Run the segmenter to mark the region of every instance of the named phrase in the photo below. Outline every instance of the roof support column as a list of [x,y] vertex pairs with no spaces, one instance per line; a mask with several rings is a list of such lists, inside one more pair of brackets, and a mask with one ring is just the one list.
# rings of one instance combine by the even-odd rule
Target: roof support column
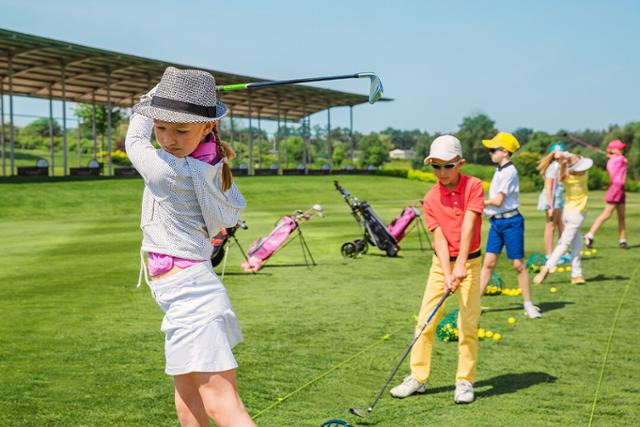
[[287,111],[285,111],[284,116],[284,134],[285,138],[283,150],[284,162],[283,170],[284,169],[288,168],[288,154],[287,149],[288,141],[288,137],[287,116]]
[[281,161],[280,138],[280,130],[281,102],[278,96],[277,105],[277,130],[275,136],[275,147],[277,154],[277,166],[278,174],[281,174]]
[[67,143],[66,120],[66,92],[65,81],[66,77],[65,72],[65,65],[66,64],[62,63],[61,68],[61,77],[62,99],[62,121],[63,143],[63,176],[67,176],[68,166],[68,150]]
[[250,88],[247,92],[248,96],[248,100],[249,128],[248,151],[249,149],[248,158],[249,165],[248,170],[248,175],[253,175],[253,146],[252,123],[252,100]]
[[309,136],[308,138],[309,133],[307,127],[307,117],[305,117],[306,113],[307,100],[305,96],[303,99],[303,110],[302,125],[303,151],[303,160],[305,175],[308,174],[310,159],[311,158],[308,145]]
[[81,137],[80,120],[78,120],[77,125],[77,142],[76,146],[77,156],[77,167],[81,167]]
[[327,109],[327,141],[328,155],[329,169],[330,173],[332,172],[333,168],[333,162],[332,158],[333,148],[330,136],[331,130],[331,109],[330,105]]
[[93,151],[93,159],[96,160],[97,158],[97,145],[96,122],[96,110],[95,95],[95,91],[93,91],[92,96],[92,129]]
[[261,109],[258,109],[258,141],[257,139],[258,147],[258,165],[261,169],[263,167],[262,164],[262,153],[261,122]]
[[354,162],[355,145],[355,141],[353,135],[353,105],[349,105],[350,121],[350,131],[349,133],[351,145],[351,151],[350,156],[352,167]]
[[15,135],[13,115],[13,65],[12,58],[11,54],[8,58],[9,86],[9,102],[10,144],[10,175],[14,176],[15,172]]
[[5,112],[4,105],[3,80],[0,77],[0,140],[1,152],[2,172],[2,176],[6,176],[6,154],[5,139],[4,116]]
[[53,109],[53,105],[52,86],[49,86],[49,140],[50,160],[51,176],[55,176],[55,167],[54,146],[54,128]]
[[[230,127],[230,144],[235,153],[236,150],[235,147],[235,137],[234,120],[234,116],[233,109],[234,108],[230,107],[230,122],[231,120]],[[235,162],[237,161],[236,158],[232,161]],[[241,159],[240,158],[240,163],[242,163]]]
[[111,112],[112,108],[111,101],[111,73],[112,72],[108,71],[107,80],[107,140],[108,162],[108,175],[111,176],[113,171],[112,164],[112,146],[111,123]]

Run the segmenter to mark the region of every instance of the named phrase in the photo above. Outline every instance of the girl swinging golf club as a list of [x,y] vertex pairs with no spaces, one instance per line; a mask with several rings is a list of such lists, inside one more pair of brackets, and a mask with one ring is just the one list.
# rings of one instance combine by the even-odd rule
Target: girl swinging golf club
[[[242,340],[242,333],[223,284],[215,274],[209,261],[212,251],[211,239],[220,228],[235,226],[246,203],[232,180],[226,161],[233,154],[213,133],[216,121],[227,115],[227,107],[217,99],[215,80],[211,74],[196,70],[184,70],[168,67],[158,85],[135,106],[126,137],[127,156],[144,179],[141,226],[143,233],[139,286],[144,276],[154,298],[165,314],[161,328],[165,335],[166,373],[174,377],[176,412],[182,425],[209,425],[210,416],[218,426],[254,426],[237,392],[235,370],[237,366],[231,349]],[[156,150],[149,142],[154,127],[156,139],[161,148]],[[149,253],[149,282],[143,252]]]

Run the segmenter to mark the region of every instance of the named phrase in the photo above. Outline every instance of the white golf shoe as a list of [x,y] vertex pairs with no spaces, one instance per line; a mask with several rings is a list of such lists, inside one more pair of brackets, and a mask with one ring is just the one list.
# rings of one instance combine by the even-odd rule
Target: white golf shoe
[[465,380],[456,381],[456,387],[455,391],[454,398],[455,403],[460,404],[464,404],[473,402],[474,398],[474,392],[473,385],[469,382]]
[[531,319],[534,319],[542,317],[542,315],[539,307],[532,305],[528,306],[524,306],[524,312],[525,316]]
[[414,379],[411,375],[407,375],[404,379],[402,383],[396,386],[390,390],[390,394],[394,397],[399,398],[404,398],[409,396],[415,393],[426,393],[426,384],[423,384]]

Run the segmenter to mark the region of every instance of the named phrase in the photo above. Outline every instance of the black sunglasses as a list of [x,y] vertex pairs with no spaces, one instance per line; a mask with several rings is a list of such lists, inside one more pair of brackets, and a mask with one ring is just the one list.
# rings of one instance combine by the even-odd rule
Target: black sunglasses
[[501,147],[494,147],[496,148],[491,148],[489,149],[490,153],[494,153],[498,151],[506,151]]
[[433,163],[431,164],[432,168],[438,170],[443,168],[446,169],[451,169],[460,163],[460,161],[457,161],[457,162],[445,164],[435,164]]

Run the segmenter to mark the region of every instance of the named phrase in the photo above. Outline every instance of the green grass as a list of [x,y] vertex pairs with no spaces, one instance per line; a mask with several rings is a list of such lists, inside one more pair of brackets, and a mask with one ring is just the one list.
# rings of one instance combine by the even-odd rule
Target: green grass
[[[367,407],[411,339],[432,253],[420,251],[415,233],[406,238],[399,258],[389,259],[376,250],[356,260],[344,260],[339,254],[340,244],[361,234],[345,204],[332,185],[332,177],[264,177],[237,180],[249,203],[245,217],[251,229],[237,233],[245,247],[255,238],[268,232],[279,215],[322,203],[327,217],[302,225],[318,267],[284,266],[303,262],[299,246],[294,242],[271,260],[268,267],[255,276],[240,273],[240,253],[233,247],[225,283],[246,337],[236,349],[241,396],[253,415],[349,358],[358,355],[262,414],[255,420],[263,426],[317,426],[329,418],[343,418],[359,425],[391,426],[438,425],[587,425],[613,319],[626,286],[630,286],[620,311],[595,412],[593,425],[639,425],[639,369],[637,315],[640,296],[637,237],[640,230],[640,195],[628,194],[628,231],[633,249],[626,251],[617,249],[614,222],[608,222],[597,236],[598,254],[583,261],[588,286],[570,286],[567,273],[553,274],[545,284],[534,288],[535,302],[543,308],[544,318],[533,322],[522,317],[519,297],[487,297],[482,303],[494,309],[482,315],[480,326],[502,333],[502,341],[481,341],[476,387],[478,400],[469,406],[454,406],[452,399],[457,352],[456,343],[436,343],[428,394],[397,401],[385,394],[371,417],[361,421],[346,413],[351,406]],[[135,289],[139,263],[139,207],[143,182],[137,179],[30,183],[0,183],[0,233],[4,255],[0,259],[0,425],[137,426],[176,425],[171,379],[164,375],[163,336],[159,329],[162,316],[146,288]],[[428,188],[422,183],[393,177],[340,177],[341,184],[360,198],[369,200],[383,219],[390,220],[406,204],[418,200]],[[542,249],[543,218],[534,208],[537,194],[522,195],[528,253]],[[593,192],[587,221],[590,225],[602,206],[602,192]],[[509,287],[515,287],[515,275],[503,258],[497,269]],[[393,383],[407,374],[406,362]],[[509,316],[518,318],[514,327],[506,323]],[[454,297],[444,312],[456,306]]]

